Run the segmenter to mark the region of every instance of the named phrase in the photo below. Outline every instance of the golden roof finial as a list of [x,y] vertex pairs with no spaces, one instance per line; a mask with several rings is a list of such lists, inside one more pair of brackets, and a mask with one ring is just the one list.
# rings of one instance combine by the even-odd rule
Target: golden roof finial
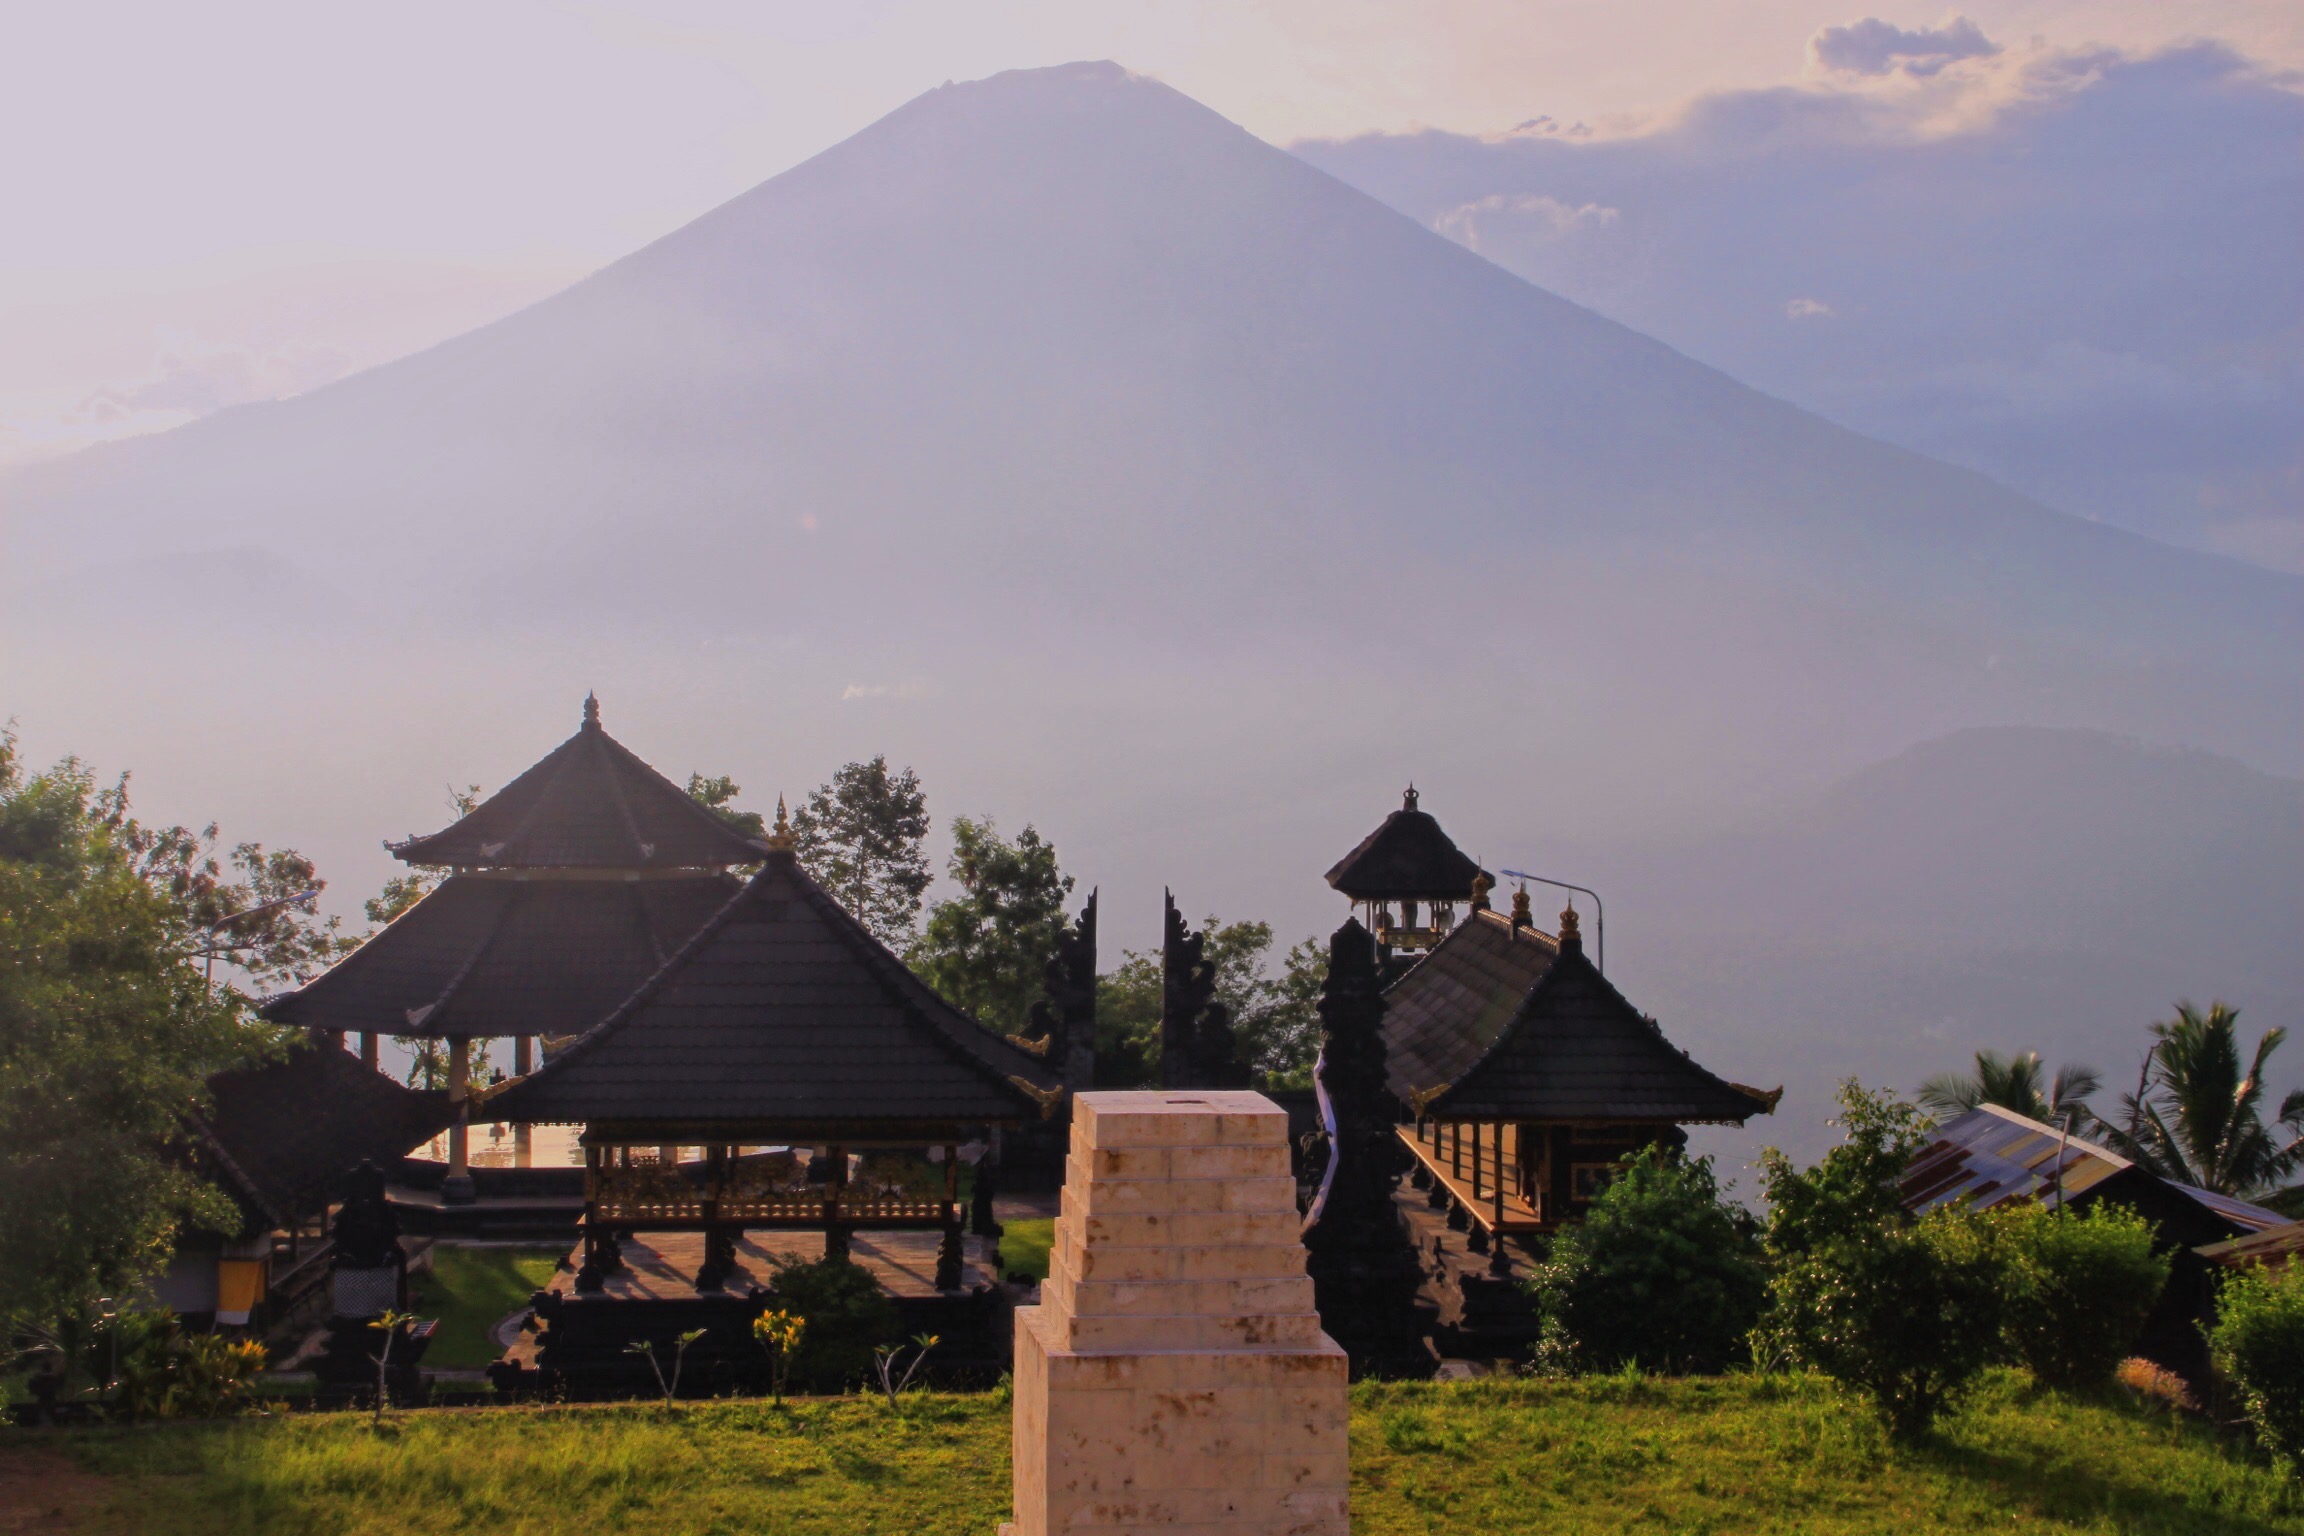
[[779,794],[775,822],[766,842],[772,850],[789,851],[795,847],[795,838],[792,830],[784,797]]
[[1564,946],[1572,941],[1580,943],[1580,928],[1578,915],[1571,904],[1560,913],[1558,935]]
[[1529,895],[1524,884],[1514,892],[1511,914],[1511,924],[1515,928],[1532,926],[1532,914]]
[[1483,870],[1475,876],[1472,886],[1470,905],[1472,912],[1491,911],[1490,893],[1496,882]]

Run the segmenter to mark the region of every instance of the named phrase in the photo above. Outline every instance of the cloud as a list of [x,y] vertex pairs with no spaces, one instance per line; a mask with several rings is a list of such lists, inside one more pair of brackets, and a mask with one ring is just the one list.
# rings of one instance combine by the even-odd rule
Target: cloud
[[1484,222],[1492,228],[1502,220],[1558,238],[1608,226],[1620,218],[1620,210],[1590,202],[1573,205],[1545,195],[1496,194],[1466,202],[1435,217],[1433,227],[1470,249],[1481,250],[1480,233]]
[[851,683],[845,686],[840,696],[843,702],[873,699],[915,699],[923,697],[926,691],[924,683],[917,679],[895,684],[873,684]]
[[1846,25],[1821,29],[1809,43],[1812,58],[1825,69],[1863,76],[1880,76],[1898,72],[1921,77],[1933,75],[1960,60],[1992,57],[2002,52],[1971,20],[1957,14],[1935,29],[1905,30],[1874,17]]
[[2293,569],[2304,523],[2304,266],[2293,257],[2304,228],[2304,96],[2296,81],[2211,42],[2140,55],[2032,44],[2002,51],[1959,18],[1916,33],[1864,23],[1823,33],[1818,56],[1835,67],[1796,86],[1705,95],[1640,133],[1577,141],[1537,131],[1486,137],[1428,132],[1299,145],[1296,152],[1514,272],[1786,399],[1885,440],[1977,469],[2057,506],[2170,540]]
[[356,360],[342,349],[324,345],[296,344],[260,352],[245,346],[204,344],[196,337],[180,333],[163,337],[160,354],[150,374],[139,380],[101,386],[84,397],[77,412],[87,422],[110,425],[148,414],[199,416],[234,405],[289,397],[341,377],[356,367]]

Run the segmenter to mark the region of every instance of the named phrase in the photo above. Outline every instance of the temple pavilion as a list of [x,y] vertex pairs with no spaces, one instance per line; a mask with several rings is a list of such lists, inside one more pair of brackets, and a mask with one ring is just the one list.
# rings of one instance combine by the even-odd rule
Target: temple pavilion
[[[450,1098],[465,1110],[449,1131],[449,1196],[469,1198],[468,1120],[474,1040],[511,1039],[516,1075],[533,1070],[539,1037],[575,1036],[605,1017],[676,953],[742,886],[731,867],[758,864],[767,851],[605,733],[596,699],[586,698],[578,732],[479,806],[441,831],[386,846],[409,865],[451,871],[438,887],[328,972],[264,1009],[273,1021],[360,1037],[362,1059],[375,1066],[381,1035],[446,1041]],[[523,1128],[514,1135],[514,1165],[528,1165],[532,1140]]]
[[[580,1258],[570,1292],[545,1311],[560,1316],[615,1300],[624,1244],[640,1233],[702,1233],[693,1293],[736,1291],[751,1268],[749,1231],[823,1231],[827,1254],[846,1254],[850,1235],[861,1231],[940,1232],[933,1285],[944,1292],[961,1287],[963,1215],[957,1185],[960,1146],[1052,1113],[1063,1085],[1051,1068],[942,1000],[800,867],[781,814],[756,875],[640,990],[530,1074],[488,1094],[489,1114],[514,1122],[582,1124],[586,1182]],[[667,1165],[654,1148],[701,1146],[701,1164]]]
[[1502,1238],[1544,1235],[1586,1212],[1623,1158],[1650,1144],[1685,1146],[1684,1125],[1738,1123],[1773,1110],[1782,1093],[1725,1081],[1694,1061],[1618,992],[1585,956],[1574,909],[1562,912],[1557,935],[1533,927],[1525,890],[1516,893],[1509,918],[1490,908],[1483,885],[1468,914],[1384,994],[1387,1083],[1407,1114],[1397,1136],[1414,1160],[1414,1184],[1450,1210],[1449,1225],[1468,1230],[1468,1246],[1504,1268]]
[[1493,881],[1474,860],[1462,853],[1430,813],[1420,809],[1418,791],[1411,785],[1405,792],[1402,805],[1328,871],[1326,881],[1354,904],[1355,914],[1375,938],[1389,965],[1429,950],[1447,936],[1454,926],[1457,906],[1472,900],[1476,880]]

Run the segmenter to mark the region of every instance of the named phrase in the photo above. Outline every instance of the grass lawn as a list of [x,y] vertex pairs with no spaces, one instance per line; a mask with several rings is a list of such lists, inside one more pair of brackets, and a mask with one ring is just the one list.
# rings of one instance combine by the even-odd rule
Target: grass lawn
[[524,1306],[533,1292],[548,1284],[563,1249],[435,1246],[432,1272],[414,1277],[412,1307],[417,1316],[438,1319],[439,1327],[421,1362],[429,1369],[478,1369],[496,1360],[502,1352],[489,1335],[494,1325],[512,1310]]
[[[2116,1405],[2032,1396],[2005,1377],[1924,1449],[1890,1451],[1864,1417],[1809,1380],[1482,1382],[1355,1389],[1353,1525],[1358,1533],[1625,1532],[1973,1533],[1977,1531],[2304,1534],[2304,1496],[2188,1425]],[[805,1400],[780,1409],[757,1403],[449,1411],[397,1414],[378,1432],[359,1414],[330,1414],[102,1431],[0,1433],[0,1490],[36,1485],[81,1531],[148,1536],[329,1536],[333,1533],[557,1532],[681,1536],[744,1532],[988,1536],[1007,1508],[1007,1403],[985,1397],[915,1396],[893,1415],[875,1399]]]
[[1054,1218],[1028,1218],[1001,1222],[1003,1234],[999,1243],[1003,1271],[1025,1274],[1036,1280],[1046,1280],[1053,1237]]

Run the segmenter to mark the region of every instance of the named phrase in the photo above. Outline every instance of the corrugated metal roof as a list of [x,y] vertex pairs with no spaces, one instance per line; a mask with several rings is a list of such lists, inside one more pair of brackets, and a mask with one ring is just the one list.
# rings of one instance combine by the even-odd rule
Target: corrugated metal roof
[[2235,1268],[2261,1264],[2279,1267],[2295,1262],[2304,1254],[2304,1220],[2294,1221],[2227,1241],[2198,1247],[2194,1251],[2204,1259]]
[[2171,1187],[2236,1224],[2255,1232],[2264,1232],[2289,1223],[2289,1218],[2277,1212],[2228,1196],[2186,1185],[2171,1183]]
[[2006,1201],[2036,1198],[2050,1204],[2076,1198],[2132,1166],[2129,1161],[2100,1146],[1999,1107],[1984,1104],[1938,1127],[1937,1139],[1915,1156],[1898,1185],[1905,1208],[1919,1212],[1966,1197],[1982,1208]]
[[[2010,1200],[2037,1199],[2052,1206],[2080,1198],[2136,1165],[2106,1148],[1997,1106],[1984,1104],[1938,1127],[1937,1139],[1916,1155],[1898,1184],[1905,1208],[1919,1212],[1965,1197],[1982,1209]],[[2166,1189],[2201,1205],[2226,1222],[2251,1232],[2285,1224],[2289,1218],[2248,1202],[2139,1171]]]

